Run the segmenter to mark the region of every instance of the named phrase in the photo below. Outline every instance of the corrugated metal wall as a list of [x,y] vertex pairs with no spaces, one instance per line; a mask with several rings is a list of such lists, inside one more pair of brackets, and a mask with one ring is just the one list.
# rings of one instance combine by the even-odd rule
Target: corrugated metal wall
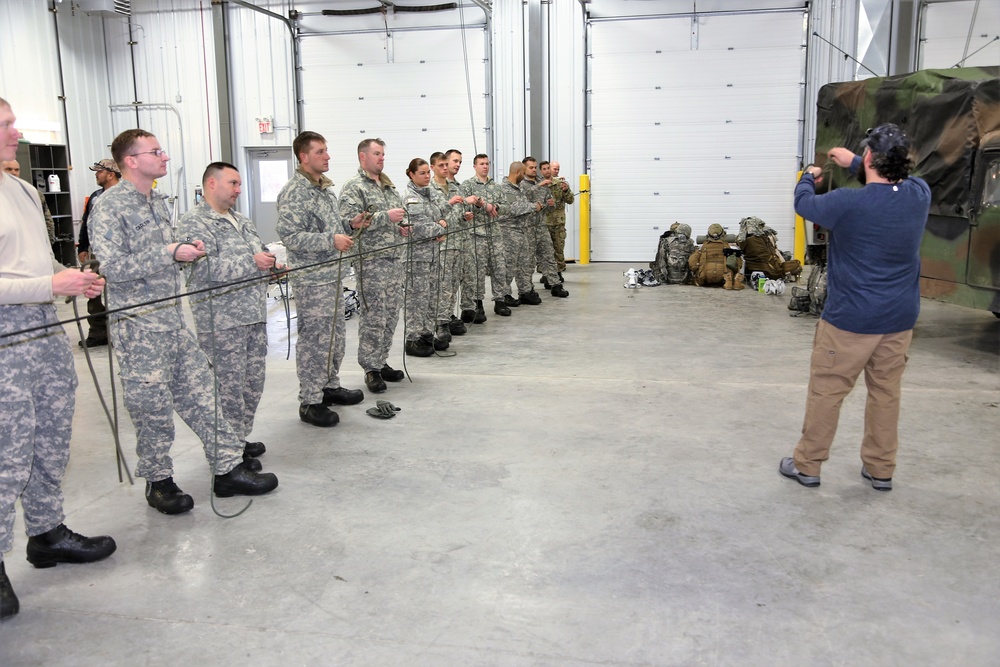
[[64,143],[62,106],[58,98],[60,94],[58,65],[56,59],[56,44],[52,15],[47,9],[47,4],[36,0],[6,0],[0,3],[0,24],[3,35],[0,41],[0,95],[10,102],[18,119],[18,126],[31,142]]

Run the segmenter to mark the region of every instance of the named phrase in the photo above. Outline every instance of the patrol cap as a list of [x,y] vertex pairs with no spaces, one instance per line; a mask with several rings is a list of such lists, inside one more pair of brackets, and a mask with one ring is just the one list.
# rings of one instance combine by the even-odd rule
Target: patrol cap
[[905,153],[909,153],[910,145],[909,139],[897,125],[891,123],[887,123],[868,130],[867,136],[861,143],[861,149],[867,147],[873,153],[883,155],[887,154],[894,149],[899,148]]
[[98,172],[104,170],[112,172],[119,176],[122,176],[120,170],[113,159],[102,159],[88,168],[94,172]]

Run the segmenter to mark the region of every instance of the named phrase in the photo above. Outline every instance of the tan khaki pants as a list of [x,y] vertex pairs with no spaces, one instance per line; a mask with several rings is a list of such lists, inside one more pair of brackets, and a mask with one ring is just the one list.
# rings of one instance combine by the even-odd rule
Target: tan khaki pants
[[912,330],[884,335],[855,334],[840,329],[821,319],[817,324],[810,367],[810,377],[802,436],[794,451],[795,467],[804,475],[819,476],[821,463],[828,459],[830,448],[836,433],[842,402],[853,388],[859,375],[863,369],[868,393],[865,411],[864,434],[861,446],[861,458],[873,478],[892,478],[898,444],[897,430],[900,402],[900,384],[907,360],[907,353],[912,337]]

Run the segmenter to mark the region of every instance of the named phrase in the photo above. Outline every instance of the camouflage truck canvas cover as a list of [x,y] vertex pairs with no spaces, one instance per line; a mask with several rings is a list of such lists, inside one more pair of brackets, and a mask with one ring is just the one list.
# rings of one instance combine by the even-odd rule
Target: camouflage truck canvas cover
[[1000,187],[995,174],[1000,173],[1000,66],[920,71],[905,75],[831,84],[822,87],[818,95],[815,164],[824,168],[824,178],[817,188],[820,193],[839,187],[859,187],[859,181],[827,161],[827,151],[841,145],[857,153],[868,129],[889,122],[899,125],[911,139],[915,175],[922,177],[931,188],[931,205],[921,248],[921,295],[961,305],[994,311],[1000,317]]
[[[924,179],[932,190],[931,215],[969,217],[976,153],[983,135],[1000,129],[1000,66],[919,71],[910,74],[848,82],[827,84],[820,89],[817,106],[816,165],[823,166],[827,161],[826,153],[833,147],[843,146],[857,153],[868,129],[883,123],[894,123],[900,126],[911,140],[915,162],[914,174]],[[847,174],[842,170],[835,170],[830,178],[825,178],[827,190],[847,185]]]

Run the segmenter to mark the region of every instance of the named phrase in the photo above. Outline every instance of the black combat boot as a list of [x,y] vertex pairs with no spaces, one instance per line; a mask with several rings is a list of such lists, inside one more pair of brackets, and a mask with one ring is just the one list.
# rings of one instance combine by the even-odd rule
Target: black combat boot
[[407,340],[404,344],[404,353],[410,356],[423,357],[428,357],[434,354],[434,344],[422,337],[414,340]]
[[27,545],[27,560],[37,568],[53,567],[60,563],[90,563],[106,558],[116,551],[116,542],[109,536],[102,536],[91,538],[85,537],[70,530],[63,524],[59,525],[43,534],[29,537]]
[[253,442],[245,441],[244,455],[255,458],[262,456],[266,451],[266,446],[261,442]]
[[482,300],[476,300],[476,304],[475,315],[473,322],[479,324],[487,322],[487,316],[483,304]]
[[519,299],[522,304],[529,305],[539,305],[543,302],[540,297],[536,291],[533,290],[525,294],[520,295]]
[[475,311],[471,309],[463,309],[461,312],[461,321],[464,323],[472,323],[475,317]]
[[434,333],[434,339],[442,341],[446,343],[450,343],[452,339],[452,335],[450,329],[450,325],[447,323],[438,323]]
[[300,420],[309,424],[320,427],[334,427],[339,421],[339,415],[321,403],[319,404],[300,404],[299,411]]
[[494,301],[494,312],[501,316],[511,316],[511,311],[507,305],[502,300]]
[[[385,364],[381,370],[380,373],[382,379],[389,382],[401,382],[405,377],[405,373],[400,370],[396,370]],[[383,390],[385,388],[383,384]]]
[[145,494],[148,504],[159,512],[170,515],[183,513],[191,510],[194,505],[193,498],[189,495],[182,492],[174,482],[172,476],[162,480],[151,482],[147,481]]
[[548,277],[543,276],[542,275],[541,282],[545,289],[551,289],[551,286],[547,278]]
[[344,405],[353,405],[359,403],[364,400],[364,393],[360,390],[352,390],[341,387],[335,389],[327,388],[323,388],[323,405],[328,406],[333,404]]
[[250,456],[244,452],[242,456],[242,460],[250,469],[258,472],[262,470],[262,463],[258,460]]
[[551,287],[550,292],[553,296],[563,298],[568,297],[568,291],[564,289],[563,284],[556,284]]
[[15,615],[19,612],[19,601],[6,574],[4,562],[0,560],[0,620],[6,619]]
[[[467,328],[462,320],[453,315],[452,314],[449,324],[450,333],[454,336],[460,336],[467,333]],[[473,311],[474,315],[475,311]]]
[[386,385],[380,371],[367,371],[365,377],[365,384],[372,393],[381,393],[386,391]]
[[520,306],[520,300],[513,297],[509,294],[504,296],[503,301],[504,305],[511,308]]
[[259,473],[251,470],[241,463],[226,474],[215,476],[214,492],[217,497],[230,497],[234,495],[263,495],[275,489],[278,485],[278,478],[272,473]]

